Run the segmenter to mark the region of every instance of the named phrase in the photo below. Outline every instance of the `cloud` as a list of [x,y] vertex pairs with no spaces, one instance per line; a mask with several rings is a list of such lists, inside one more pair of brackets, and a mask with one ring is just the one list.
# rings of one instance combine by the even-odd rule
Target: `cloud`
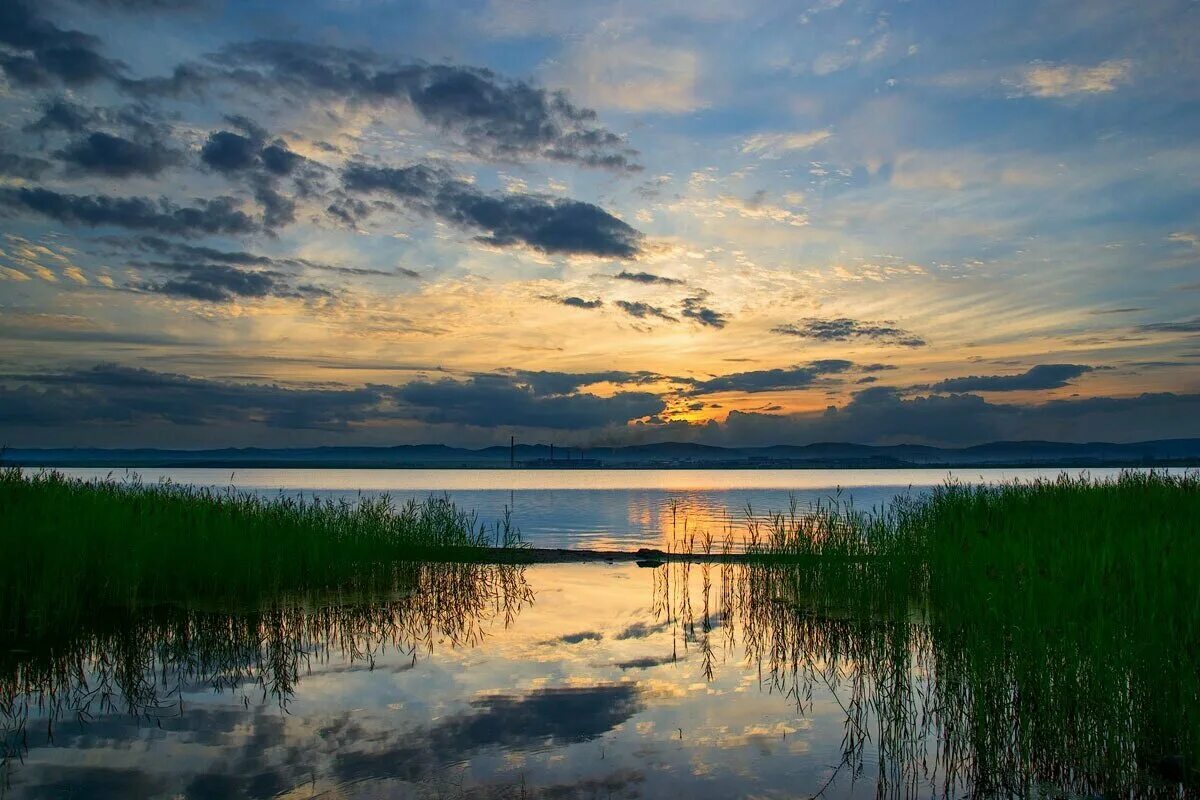
[[845,373],[855,366],[851,361],[832,359],[813,362],[806,365],[782,369],[759,370],[735,373],[694,382],[688,391],[688,395],[699,395],[720,392],[740,392],[753,393],[807,388],[826,376]]
[[332,265],[303,258],[289,257],[273,257],[242,251],[226,251],[210,247],[193,245],[163,239],[159,237],[146,235],[131,241],[108,240],[115,244],[169,256],[178,259],[248,266],[272,266],[278,268],[303,269],[357,276],[399,277],[418,278],[420,274],[410,269],[397,267],[390,271],[361,267]]
[[39,158],[25,156],[8,152],[0,151],[0,175],[23,179],[36,180],[52,166],[50,162]]
[[909,332],[894,326],[891,321],[875,322],[865,322],[847,318],[820,319],[816,318],[806,318],[795,324],[785,324],[772,329],[773,333],[823,341],[847,341],[851,339],[864,338],[882,343],[915,348],[925,346],[925,341]]
[[648,371],[631,372],[617,370],[583,373],[574,373],[551,371],[514,370],[510,373],[519,384],[526,386],[538,396],[563,395],[572,393],[583,387],[602,383],[625,384],[643,384],[663,380],[664,376]]
[[248,137],[227,131],[219,131],[211,134],[201,150],[201,160],[207,165],[221,172],[233,172],[249,169],[257,163],[262,144]]
[[829,128],[811,131],[788,133],[766,133],[753,135],[743,141],[741,148],[743,154],[754,155],[766,159],[778,158],[785,153],[795,151],[809,149],[831,138],[833,134]]
[[842,407],[831,406],[823,412],[781,415],[732,411],[724,424],[712,431],[714,438],[743,445],[839,441],[871,444],[920,443],[947,446],[963,446],[995,441],[1030,440],[1063,441],[1137,441],[1200,436],[1200,395],[1163,393],[1126,397],[1065,398],[1038,404],[996,404],[972,394],[932,395],[905,398],[897,388],[880,386],[861,391]]
[[1040,364],[1020,374],[999,376],[971,376],[947,379],[934,384],[928,388],[934,391],[945,392],[966,392],[981,391],[994,392],[1055,389],[1070,385],[1070,381],[1086,373],[1094,371],[1094,367],[1084,365],[1064,364]]
[[55,153],[57,157],[78,171],[120,178],[136,176],[155,176],[168,167],[180,162],[180,154],[160,141],[132,141],[123,137],[101,132],[95,132]]
[[572,49],[567,55],[561,79],[588,103],[604,108],[615,108],[631,112],[648,112],[662,114],[687,113],[706,105],[698,95],[701,58],[689,49],[666,46],[660,41],[614,41],[608,38],[594,38]]
[[143,197],[113,197],[102,195],[80,195],[66,194],[43,188],[0,188],[0,205],[15,209],[29,211],[63,223],[83,225],[91,227],[112,226],[141,230],[151,230],[161,234],[188,237],[212,234],[241,234],[255,232],[260,227],[248,215],[237,209],[233,198],[225,197],[197,200],[195,206],[179,206],[164,198],[156,201]]
[[725,327],[728,321],[728,316],[702,305],[707,295],[698,295],[686,298],[682,302],[682,316],[693,320],[704,326],[720,329]]
[[97,52],[100,42],[96,37],[77,31],[61,29],[37,15],[33,4],[25,0],[5,0],[0,6],[0,43],[17,52],[0,52],[0,68],[12,83],[29,87],[44,86],[56,81],[72,86],[80,86],[103,79],[117,78],[122,64],[105,58]]
[[363,193],[384,192],[397,198],[410,207],[462,229],[484,231],[478,240],[487,244],[504,247],[522,244],[549,254],[574,254],[633,259],[640,251],[642,234],[597,206],[584,202],[523,193],[487,194],[439,167],[421,164],[400,168],[376,167],[361,163],[351,163],[341,174],[346,191]]
[[5,409],[5,424],[20,426],[58,426],[76,429],[80,426],[102,424],[136,425],[158,421],[190,426],[248,422],[256,422],[272,428],[334,430],[344,429],[349,423],[380,417],[386,387],[298,389],[266,384],[245,384],[205,379],[103,363],[92,368],[40,374],[0,377],[0,406]]
[[1025,70],[1021,77],[1013,82],[1016,94],[1045,98],[1060,98],[1078,95],[1100,94],[1114,91],[1121,85],[1130,82],[1134,62],[1128,59],[1114,59],[1089,67],[1065,64],[1035,63]]
[[1145,332],[1188,333],[1200,333],[1200,316],[1189,320],[1183,320],[1175,322],[1162,322],[1145,324],[1138,326],[1138,330]]
[[221,264],[156,263],[147,266],[152,269],[179,275],[163,281],[142,283],[140,288],[146,291],[214,303],[228,302],[238,298],[310,298],[330,295],[328,291],[309,285],[293,286],[286,275],[272,270],[248,270]]
[[1176,243],[1183,244],[1195,249],[1200,250],[1200,235],[1194,233],[1183,231],[1178,231],[1170,233],[1166,240]]
[[98,118],[96,113],[61,97],[56,97],[43,101],[42,112],[38,119],[25,126],[24,130],[33,133],[45,133],[57,130],[73,133],[81,133]]
[[[6,425],[72,430],[101,425],[143,425],[156,422],[190,426],[262,425],[268,428],[329,431],[378,422],[466,425],[479,428],[518,427],[564,430],[578,430],[618,426],[665,411],[664,399],[648,392],[620,392],[604,397],[578,391],[594,383],[644,383],[660,379],[652,372],[559,373],[531,371],[476,375],[464,380],[417,380],[400,385],[298,387],[208,379],[104,363],[93,368],[0,376],[0,402]],[[258,296],[272,288],[240,283],[244,278],[210,270],[196,288],[199,295],[209,288],[240,296]],[[188,297],[189,287],[178,291]],[[185,272],[182,282],[192,280]]]
[[678,320],[666,313],[663,308],[654,306],[644,302],[636,301],[638,302],[619,300],[614,304],[623,311],[632,316],[643,319],[648,318],[656,318],[671,322],[678,322]]
[[643,392],[622,392],[606,397],[583,393],[556,393],[546,389],[563,389],[563,384],[549,386],[546,379],[524,381],[518,376],[475,376],[463,382],[446,378],[435,381],[415,381],[397,388],[395,398],[410,407],[413,417],[423,422],[436,424],[449,423],[489,428],[511,426],[522,426],[559,429],[582,429],[624,424],[632,420],[660,413],[666,408],[660,396]]
[[295,221],[296,199],[279,191],[281,180],[291,178],[294,191],[301,195],[312,195],[324,189],[322,178],[326,168],[290,150],[282,139],[268,140],[266,131],[249,119],[236,115],[227,117],[227,121],[245,131],[246,135],[224,130],[212,132],[201,149],[200,157],[203,164],[233,180],[246,182],[264,213],[264,226],[272,230]]
[[557,302],[567,306],[584,309],[595,309],[603,306],[603,301],[599,298],[588,300],[575,296],[567,296],[569,297],[556,298]]
[[614,279],[635,282],[645,284],[678,285],[685,284],[682,280],[657,275],[645,272],[636,272],[622,271],[613,277]]
[[622,137],[596,124],[595,111],[574,105],[563,92],[550,92],[522,81],[508,79],[486,69],[458,65],[396,64],[384,60],[376,52],[280,40],[261,40],[227,46],[206,64],[185,66],[171,79],[142,83],[141,92],[177,91],[199,88],[212,81],[222,80],[276,95],[283,91],[313,102],[335,99],[373,107],[395,103],[414,110],[424,121],[446,133],[476,154],[502,160],[536,157],[586,166],[628,171],[641,169]]

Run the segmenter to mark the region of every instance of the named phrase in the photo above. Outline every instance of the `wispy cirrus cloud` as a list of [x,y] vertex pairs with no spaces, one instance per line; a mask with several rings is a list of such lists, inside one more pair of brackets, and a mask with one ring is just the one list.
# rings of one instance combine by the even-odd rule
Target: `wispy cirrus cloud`
[[1063,98],[1080,95],[1092,95],[1112,92],[1131,81],[1135,62],[1129,59],[1113,59],[1091,66],[1037,62],[1025,69],[1019,77],[1008,82],[1014,94],[1045,98]]
[[740,149],[743,154],[753,155],[766,159],[778,158],[790,152],[807,150],[832,138],[834,132],[828,128],[815,130],[786,133],[762,133],[753,135],[743,140]]

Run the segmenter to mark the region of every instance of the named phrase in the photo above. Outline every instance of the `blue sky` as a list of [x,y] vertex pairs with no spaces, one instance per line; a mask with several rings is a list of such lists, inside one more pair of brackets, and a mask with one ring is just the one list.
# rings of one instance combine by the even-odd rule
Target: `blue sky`
[[0,331],[6,354],[0,379],[0,434],[9,445],[490,444],[509,437],[576,444],[677,440],[738,444],[839,440],[960,445],[996,439],[1123,440],[1200,436],[1200,87],[1200,2],[1035,2],[591,3],[494,0],[450,5],[379,2],[296,3],[282,19],[277,4],[208,0],[24,0],[6,5],[0,30]]

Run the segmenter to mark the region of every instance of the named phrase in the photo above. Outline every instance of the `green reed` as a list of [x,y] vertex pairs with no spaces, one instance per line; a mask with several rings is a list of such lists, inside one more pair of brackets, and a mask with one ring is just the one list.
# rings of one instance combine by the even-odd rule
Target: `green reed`
[[190,607],[248,605],[289,593],[370,580],[369,566],[400,560],[469,558],[487,547],[519,545],[519,537],[506,519],[489,528],[442,496],[396,505],[389,497],[359,498],[355,503],[283,496],[269,498],[233,491],[115,480],[85,481],[53,473],[24,474],[16,468],[0,469],[0,639],[16,642],[79,624],[101,610],[146,608],[164,604],[186,604]]
[[1196,796],[1200,788],[1200,475],[1127,472],[1113,479],[1069,478],[985,486],[946,485],[921,498],[902,498],[870,515],[834,505],[803,514],[779,514],[752,530],[748,549],[761,560],[731,570],[725,616],[740,621],[746,646],[773,685],[803,702],[818,685],[844,690],[849,755],[867,739],[878,747],[881,795],[954,794],[965,786],[980,796],[1027,796],[1064,791],[1105,796]]

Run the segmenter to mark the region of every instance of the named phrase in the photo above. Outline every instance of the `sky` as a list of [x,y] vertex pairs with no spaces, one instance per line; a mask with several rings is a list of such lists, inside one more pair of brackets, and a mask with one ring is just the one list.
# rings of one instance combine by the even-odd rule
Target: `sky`
[[10,446],[178,447],[445,444],[477,447],[518,440],[584,446],[680,441],[739,446],[837,441],[961,446],[997,440],[1129,441],[1200,436],[1200,1],[1194,0],[987,2],[811,0],[800,2],[494,0],[454,3],[329,0],[288,4],[231,0],[6,0],[0,10],[0,442]]

